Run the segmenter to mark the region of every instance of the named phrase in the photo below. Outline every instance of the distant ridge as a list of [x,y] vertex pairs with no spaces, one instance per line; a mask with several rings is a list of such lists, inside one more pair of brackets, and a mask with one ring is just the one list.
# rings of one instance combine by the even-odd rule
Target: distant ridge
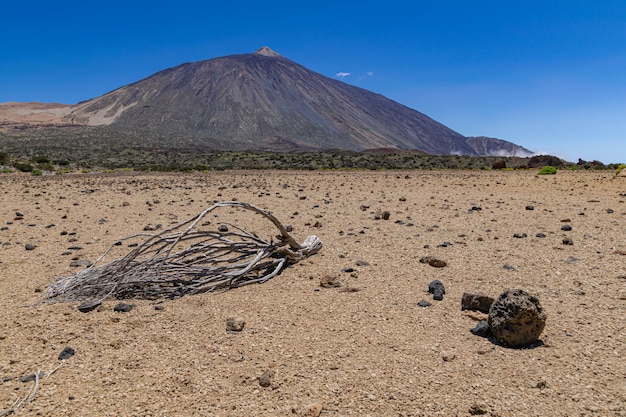
[[123,137],[128,146],[233,150],[294,151],[333,149],[356,151],[373,150],[410,150],[430,154],[489,155],[526,150],[509,142],[496,139],[467,138],[425,115],[380,95],[316,73],[284,57],[266,45],[253,53],[234,55],[185,64],[166,69],[144,79],[119,88],[101,96],[63,109],[57,124],[106,127],[106,136]]

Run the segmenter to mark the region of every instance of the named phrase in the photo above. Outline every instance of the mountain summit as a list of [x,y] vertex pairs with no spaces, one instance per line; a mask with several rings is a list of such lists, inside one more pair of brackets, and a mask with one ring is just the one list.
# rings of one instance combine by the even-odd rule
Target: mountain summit
[[164,70],[144,79],[117,89],[99,97],[79,103],[65,110],[62,124],[104,126],[112,136],[117,132],[141,146],[178,148],[183,147],[199,147],[218,150],[256,150],[287,151],[337,149],[357,151],[380,148],[403,150],[417,150],[431,154],[486,155],[497,142],[499,154],[504,149],[512,149],[511,154],[531,153],[525,149],[506,141],[482,142],[477,146],[462,135],[421,113],[377,94],[316,73],[282,56],[264,45],[254,53],[234,55],[185,64]]

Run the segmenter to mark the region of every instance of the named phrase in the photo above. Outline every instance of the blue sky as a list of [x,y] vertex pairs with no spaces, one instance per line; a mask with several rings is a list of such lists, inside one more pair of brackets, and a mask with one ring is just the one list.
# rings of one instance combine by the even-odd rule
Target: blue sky
[[44,1],[4,2],[0,20],[0,101],[33,101],[73,103],[92,98],[177,64],[254,51],[264,45],[317,72],[375,92],[420,111],[464,135],[469,136],[489,136],[509,140],[537,152],[555,154],[571,161],[596,159],[606,163],[626,162],[626,0],[431,1],[341,2],[240,1],[236,2],[178,1],[124,2],[113,0],[105,2]]

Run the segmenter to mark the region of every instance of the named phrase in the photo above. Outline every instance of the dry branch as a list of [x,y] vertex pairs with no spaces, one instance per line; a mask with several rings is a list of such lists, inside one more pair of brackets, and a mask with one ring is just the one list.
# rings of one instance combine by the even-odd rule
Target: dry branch
[[[45,295],[46,301],[71,302],[100,302],[108,297],[156,299],[161,298],[176,298],[182,296],[238,287],[254,283],[262,283],[277,275],[285,267],[318,252],[322,246],[321,240],[315,236],[309,236],[302,244],[298,244],[276,217],[264,210],[243,202],[230,201],[217,203],[190,219],[156,234],[143,234],[126,237],[116,242],[89,267],[70,277],[60,277],[48,289]],[[261,215],[272,222],[278,230],[277,241],[267,241],[232,224],[225,232],[202,229],[202,220],[206,215],[221,207],[233,207],[248,210]],[[105,257],[123,241],[139,237],[146,239],[124,257],[105,263]]]

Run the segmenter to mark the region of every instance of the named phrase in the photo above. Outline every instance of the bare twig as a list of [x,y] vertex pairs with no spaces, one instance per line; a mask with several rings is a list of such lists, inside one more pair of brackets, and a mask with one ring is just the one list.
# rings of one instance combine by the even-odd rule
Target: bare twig
[[[142,234],[130,236],[117,241],[88,268],[78,272],[74,277],[59,277],[44,295],[47,301],[101,301],[110,296],[117,298],[143,298],[147,299],[172,298],[264,282],[279,274],[286,265],[293,264],[319,251],[323,243],[315,236],[309,236],[302,244],[298,244],[276,217],[264,210],[250,204],[234,201],[215,203],[194,217],[156,234]],[[248,210],[261,215],[272,222],[279,232],[278,241],[265,240],[236,226],[230,225],[233,230],[224,232],[203,229],[198,226],[206,215],[221,207],[233,207]],[[124,257],[104,263],[106,256],[123,241],[142,236],[143,241]]]

